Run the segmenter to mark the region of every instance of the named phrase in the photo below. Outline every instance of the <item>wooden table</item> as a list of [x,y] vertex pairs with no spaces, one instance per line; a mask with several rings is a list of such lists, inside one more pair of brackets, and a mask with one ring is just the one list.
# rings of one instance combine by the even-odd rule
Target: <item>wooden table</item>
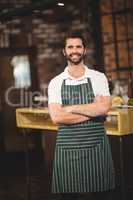
[[[58,130],[58,126],[54,124],[53,123],[50,117],[49,113],[48,108],[20,108],[16,109],[16,118],[17,126],[20,128],[29,128],[50,130],[54,130],[56,131]],[[107,130],[107,134],[110,135],[116,135],[120,136],[132,134],[133,132],[133,108],[129,109],[117,109],[109,111],[107,115],[107,120],[105,121],[105,125]]]

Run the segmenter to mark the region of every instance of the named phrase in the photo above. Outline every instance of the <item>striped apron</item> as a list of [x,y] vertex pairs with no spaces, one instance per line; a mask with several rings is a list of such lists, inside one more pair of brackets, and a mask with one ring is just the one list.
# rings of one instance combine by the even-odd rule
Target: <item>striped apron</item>
[[[106,191],[115,188],[114,177],[114,170],[110,148],[108,138],[105,131],[104,127],[104,123],[101,117],[97,117],[90,120],[84,122],[76,124],[66,125],[60,125],[57,136],[56,142],[54,163],[53,165],[52,188],[52,192],[54,193],[89,192]],[[88,77],[88,82],[80,85],[65,85],[65,79],[63,82],[61,90],[62,99],[63,105],[85,104],[93,102],[94,95],[90,79]]]

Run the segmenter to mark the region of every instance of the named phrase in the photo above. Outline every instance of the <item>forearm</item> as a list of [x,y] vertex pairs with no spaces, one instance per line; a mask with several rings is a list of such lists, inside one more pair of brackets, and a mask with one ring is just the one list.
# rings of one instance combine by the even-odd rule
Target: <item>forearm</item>
[[70,113],[74,113],[83,115],[91,117],[94,117],[104,115],[109,111],[110,107],[110,98],[102,97],[103,98],[98,98],[98,102],[93,101],[95,102],[88,104],[77,105],[67,106],[65,109],[66,111]]
[[66,113],[62,114],[64,115],[59,114],[61,115],[57,117],[56,123],[59,124],[75,124],[83,122],[88,120],[90,119],[86,116],[84,116],[80,114]]
[[83,122],[89,120],[89,117],[78,114],[69,113],[64,110],[64,108],[60,108],[62,109],[58,109],[58,111],[52,110],[54,109],[49,109],[51,118],[54,123],[57,124],[75,124]]
[[102,108],[104,105],[100,104],[102,105],[99,104],[98,106],[96,103],[91,103],[93,104],[89,104],[77,105],[71,106],[69,107],[69,111],[67,112],[69,112],[82,115],[92,117],[94,117],[106,114],[107,113],[106,109]]

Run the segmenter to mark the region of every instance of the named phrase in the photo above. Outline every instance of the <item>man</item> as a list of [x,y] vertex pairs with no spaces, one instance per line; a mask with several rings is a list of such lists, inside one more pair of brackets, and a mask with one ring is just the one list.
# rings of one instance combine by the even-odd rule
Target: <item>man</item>
[[108,191],[114,188],[114,172],[109,142],[105,131],[103,118],[110,108],[110,97],[107,79],[103,73],[90,69],[84,65],[84,58],[86,54],[86,49],[84,39],[78,33],[73,35],[70,35],[66,38],[63,53],[67,60],[68,65],[63,72],[51,80],[48,88],[49,104],[49,109],[51,117],[54,123],[58,124],[59,128],[56,141],[55,153],[52,182],[52,192],[55,193],[70,194],[68,195],[63,195],[65,200],[67,196],[69,199],[73,199],[71,194]]

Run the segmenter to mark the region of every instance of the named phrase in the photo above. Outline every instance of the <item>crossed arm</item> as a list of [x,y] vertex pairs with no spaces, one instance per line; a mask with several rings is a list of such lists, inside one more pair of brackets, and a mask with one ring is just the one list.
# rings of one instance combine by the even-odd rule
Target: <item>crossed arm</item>
[[94,117],[106,114],[110,108],[111,104],[110,97],[108,96],[97,96],[92,103],[88,104],[75,105],[65,106],[64,107],[57,103],[53,103],[49,104],[49,108],[50,114],[51,117],[53,122],[57,124],[74,124],[86,121],[90,119],[92,117]]

